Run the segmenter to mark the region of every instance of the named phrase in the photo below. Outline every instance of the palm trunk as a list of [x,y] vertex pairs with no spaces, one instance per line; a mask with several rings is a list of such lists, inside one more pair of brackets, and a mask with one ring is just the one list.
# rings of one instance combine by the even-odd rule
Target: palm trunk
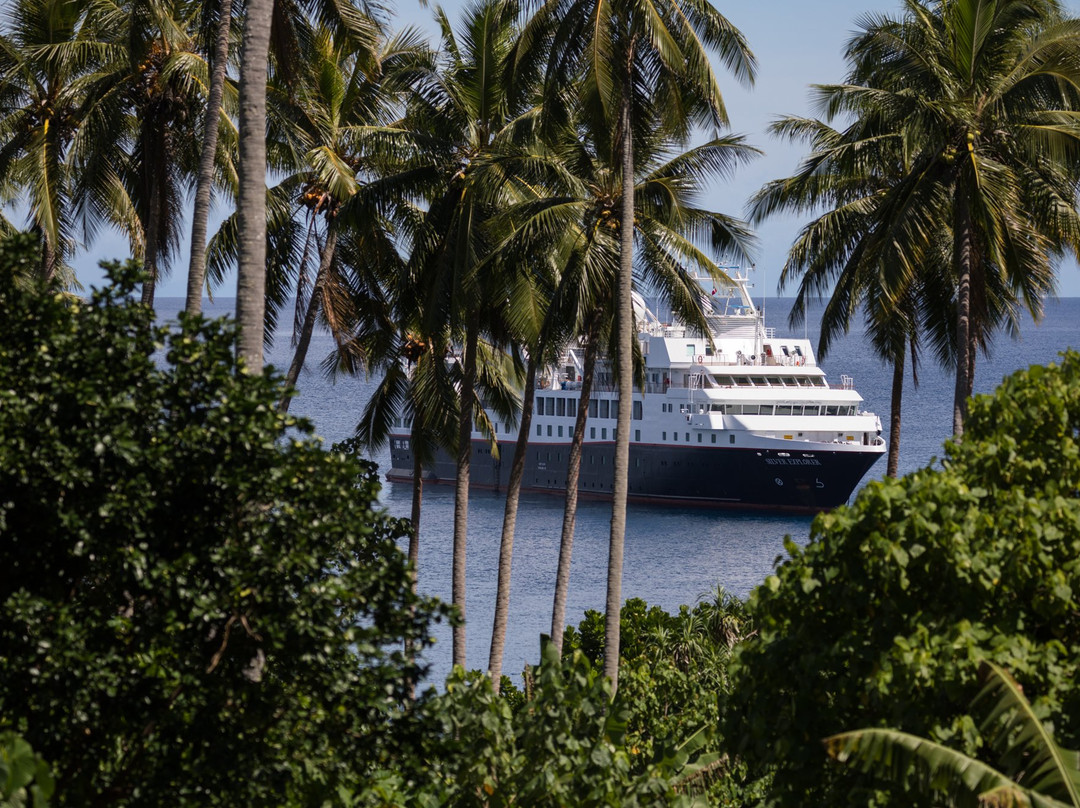
[[890,416],[890,436],[887,463],[887,477],[897,478],[901,433],[901,411],[905,357],[903,352],[894,360],[892,384]]
[[962,435],[967,412],[967,399],[971,386],[972,329],[971,324],[971,282],[973,255],[973,236],[967,202],[961,198],[958,202],[955,248],[959,274],[957,294],[957,364],[953,411],[953,432],[958,437]]
[[39,272],[39,276],[43,285],[46,286],[51,283],[56,274],[57,260],[57,254],[47,234],[42,233],[42,254]]
[[598,340],[594,332],[589,334],[585,349],[582,384],[573,437],[569,452],[567,474],[566,497],[552,615],[551,639],[561,657],[562,652],[566,605],[568,597],[572,550],[575,532],[581,459],[591,391],[593,381]]
[[223,93],[228,59],[228,46],[231,23],[232,0],[220,0],[219,16],[212,58],[212,67],[203,138],[192,219],[191,241],[185,310],[188,314],[201,315],[202,292],[205,276],[206,258],[205,254],[207,229]]
[[532,412],[534,407],[537,358],[530,352],[522,406],[522,412],[507,489],[499,558],[496,602],[489,659],[489,674],[495,694],[499,693],[509,609],[513,545],[517,514],[528,446]]
[[237,206],[239,233],[239,246],[236,317],[240,331],[238,353],[249,373],[261,373],[263,365],[266,257],[266,146],[265,142],[267,66],[274,0],[249,0],[244,28],[239,95],[239,184]]
[[153,309],[158,272],[158,241],[159,219],[159,185],[155,182],[151,182],[147,218],[145,229],[145,241],[144,250],[145,270],[149,276],[145,282],[142,290],[141,303]]
[[466,550],[472,425],[475,388],[478,329],[477,319],[474,315],[467,330],[462,381],[456,469],[452,574],[452,604],[457,608],[460,620],[453,628],[452,641],[452,664],[466,667],[466,601]]
[[327,236],[327,240],[322,252],[319,268],[312,289],[295,352],[284,382],[284,390],[277,409],[283,414],[287,413],[293,396],[289,393],[294,389],[305,361],[314,327],[324,293],[324,287],[334,258],[337,236],[336,229],[331,228]]
[[[413,480],[408,551],[408,559],[410,571],[410,586],[412,594],[416,594],[418,586],[418,571],[419,539],[423,485],[421,454],[418,448],[421,430],[421,419],[414,414],[410,439],[413,457]],[[407,664],[411,667],[415,661],[415,645],[411,638],[406,640],[405,651]],[[407,696],[410,701],[415,700],[416,680],[411,676],[407,686]],[[411,610],[415,615],[415,606]]]
[[622,152],[622,205],[620,221],[620,253],[616,297],[616,344],[618,404],[613,468],[612,507],[607,578],[604,673],[612,682],[612,696],[617,690],[620,649],[621,587],[625,537],[629,466],[629,444],[631,424],[633,385],[633,341],[632,282],[634,210],[634,172],[630,101],[631,69],[628,61],[623,87],[620,121]]

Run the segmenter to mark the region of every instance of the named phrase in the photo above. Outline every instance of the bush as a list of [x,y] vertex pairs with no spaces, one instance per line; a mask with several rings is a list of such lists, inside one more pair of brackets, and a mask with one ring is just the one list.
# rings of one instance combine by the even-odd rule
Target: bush
[[408,804],[489,807],[516,805],[589,808],[632,808],[636,806],[682,805],[689,802],[673,790],[669,778],[681,771],[695,745],[674,751],[642,772],[635,767],[627,733],[628,712],[624,705],[610,703],[610,682],[578,651],[560,660],[552,645],[546,643],[541,664],[530,671],[530,685],[519,710],[514,711],[510,700],[494,694],[488,678],[477,672],[467,674],[457,667],[448,680],[445,691],[425,705],[428,731],[426,751],[413,759],[429,763],[411,775],[418,787]]
[[753,593],[748,606],[760,635],[737,652],[732,694],[725,710],[724,733],[759,772],[775,770],[774,795],[783,805],[865,803],[877,793],[875,780],[826,767],[822,737],[863,726],[895,727],[978,755],[985,744],[967,708],[976,691],[980,660],[992,660],[1020,679],[1037,712],[1068,747],[1080,737],[1080,554],[1080,354],[1068,352],[1059,366],[1035,367],[1008,378],[994,396],[975,399],[962,441],[947,444],[944,466],[868,485],[851,505],[816,518],[807,548],[786,544],[791,557]]
[[368,788],[367,774],[382,765],[414,728],[400,705],[417,671],[397,648],[408,637],[423,646],[439,606],[411,594],[406,562],[394,543],[404,526],[374,509],[375,477],[348,455],[326,450],[308,436],[309,425],[276,413],[279,379],[240,372],[234,360],[234,335],[230,326],[185,317],[175,334],[152,326],[152,312],[132,302],[136,275],[113,266],[114,285],[85,302],[18,292],[8,271],[0,284],[0,541],[0,727],[18,731],[53,765],[60,800],[75,805],[313,804],[348,801]]

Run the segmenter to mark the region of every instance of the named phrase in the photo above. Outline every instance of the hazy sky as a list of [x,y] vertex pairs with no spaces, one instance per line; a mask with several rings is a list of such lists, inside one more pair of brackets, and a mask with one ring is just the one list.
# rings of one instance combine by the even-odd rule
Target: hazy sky
[[[719,72],[733,132],[744,135],[749,143],[765,151],[765,156],[742,168],[732,182],[714,187],[703,201],[705,207],[742,216],[747,198],[765,182],[793,173],[802,149],[771,139],[764,130],[773,119],[785,114],[811,115],[809,84],[840,82],[844,73],[842,51],[859,18],[866,13],[896,13],[898,2],[823,0],[713,0],[721,12],[744,33],[758,61],[759,71],[753,89],[746,90],[727,74]],[[755,294],[775,294],[779,270],[801,222],[777,217],[758,228],[760,243],[754,276]],[[84,283],[100,283],[96,260],[126,255],[126,242],[115,238],[101,238],[93,251],[93,257],[83,257],[78,263],[80,278]],[[434,35],[430,9],[421,9],[418,0],[401,0],[398,16],[399,26],[417,25]],[[170,277],[159,286],[158,296],[184,296],[186,284],[187,251],[185,246],[174,263]],[[1059,271],[1059,295],[1066,297],[1080,296],[1080,269],[1069,263]],[[442,4],[453,20],[464,2],[451,0]],[[233,297],[235,280],[215,292],[221,297]],[[1080,13],[1080,1],[1068,4],[1073,14]]]

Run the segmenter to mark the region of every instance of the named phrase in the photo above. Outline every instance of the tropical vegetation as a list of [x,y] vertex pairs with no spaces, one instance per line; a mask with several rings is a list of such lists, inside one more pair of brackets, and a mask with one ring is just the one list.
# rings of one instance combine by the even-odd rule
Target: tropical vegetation
[[[621,594],[630,405],[635,378],[633,290],[662,295],[689,324],[701,318],[693,271],[723,280],[722,257],[752,258],[753,234],[741,220],[703,204],[704,188],[758,154],[729,125],[713,58],[747,86],[758,69],[745,37],[708,1],[475,0],[458,21],[437,10],[438,49],[411,31],[395,32],[379,4],[268,2],[12,0],[0,28],[0,201],[25,220],[0,219],[0,755],[0,800],[13,804],[557,805],[856,804],[1076,803],[1080,640],[1080,354],[1012,376],[995,396],[971,400],[976,352],[1052,293],[1059,256],[1080,253],[1080,24],[1052,0],[904,0],[898,16],[863,17],[847,49],[847,81],[815,89],[824,119],[782,118],[773,132],[810,146],[795,175],[767,184],[751,203],[751,217],[814,213],[791,250],[781,282],[799,284],[794,318],[827,293],[821,354],[862,314],[875,351],[894,368],[891,474],[896,474],[902,380],[927,351],[956,370],[954,432],[941,466],[868,485],[852,505],[824,515],[744,604],[722,593],[671,614]],[[568,489],[549,641],[518,684],[502,674],[520,475],[537,377],[556,350],[576,341],[585,355],[582,391],[615,380],[619,411],[605,611],[564,626],[577,491]],[[467,670],[465,612],[469,469],[476,441],[498,453],[498,423],[520,432],[500,545],[496,614],[486,674]],[[326,450],[288,410],[317,326],[334,336],[323,370],[377,378],[352,442]],[[442,605],[417,591],[424,465],[440,452],[456,459],[452,604]],[[395,420],[409,429],[414,458],[412,519],[394,520],[378,509],[377,471],[356,454],[384,444]],[[196,196],[187,311],[173,328],[154,323],[154,292],[178,252],[187,196]],[[134,262],[110,265],[110,286],[77,299],[71,266],[84,240],[106,227],[126,236]],[[203,290],[237,271],[236,326],[197,317]],[[261,352],[291,305],[297,349],[286,377],[263,369]],[[444,683],[424,682],[433,622],[452,622],[454,671]],[[211,197],[236,203],[202,249]],[[573,431],[579,453],[589,411],[582,405]]]
[[[1074,118],[1080,99],[1080,21],[1067,16],[1057,0],[904,0],[900,16],[866,15],[844,53],[850,68],[845,84],[816,86],[816,102],[829,121],[838,120],[844,129],[836,132],[818,120],[787,119],[776,126],[782,134],[808,139],[814,150],[797,175],[766,187],[755,202],[758,218],[779,210],[832,209],[804,230],[785,267],[784,281],[803,274],[800,295],[825,292],[835,283],[831,310],[823,322],[823,342],[847,327],[862,304],[879,353],[901,373],[905,342],[910,344],[914,364],[920,330],[932,331],[939,358],[955,369],[953,432],[961,435],[973,386],[977,350],[987,350],[994,331],[1004,326],[1015,333],[1024,309],[1037,318],[1055,282],[1055,260],[1063,254],[1080,255],[1080,225],[1075,202],[1080,181],[1080,131]],[[949,345],[941,336],[949,314],[954,335]]]
[[[807,548],[788,543],[789,558],[753,592],[748,605],[758,636],[738,649],[732,674],[735,684],[723,718],[724,733],[738,740],[737,750],[758,773],[769,777],[774,797],[783,804],[802,805],[809,799],[854,804],[880,787],[869,775],[827,767],[826,751],[816,740],[859,727],[885,727],[921,736],[982,759],[988,742],[969,712],[983,661],[995,662],[1022,681],[1036,711],[1064,746],[1075,746],[1079,731],[1076,682],[1080,645],[1077,599],[1080,592],[1080,437],[1080,354],[1067,352],[1058,366],[1036,366],[1007,378],[995,396],[973,399],[963,440],[947,443],[942,466],[868,484],[852,505],[816,518]],[[912,796],[896,792],[898,803]]]

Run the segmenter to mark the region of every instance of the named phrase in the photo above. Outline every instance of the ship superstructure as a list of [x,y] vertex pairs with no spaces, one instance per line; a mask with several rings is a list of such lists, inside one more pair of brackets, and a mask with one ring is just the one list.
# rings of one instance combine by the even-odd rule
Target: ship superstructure
[[[635,390],[632,408],[629,499],[677,504],[819,510],[842,504],[885,449],[879,417],[861,409],[862,401],[849,376],[841,376],[838,385],[828,382],[807,338],[779,337],[768,328],[748,292],[748,278],[733,272],[731,285],[716,285],[712,279],[701,279],[702,304],[710,334],[656,316],[635,294],[635,313],[645,370],[644,389]],[[580,346],[567,346],[558,365],[545,370],[536,393],[523,487],[527,490],[565,492],[567,463],[580,396],[584,357]],[[602,497],[611,495],[618,394],[608,364],[598,362],[590,397],[579,484],[581,495]],[[480,432],[474,432],[470,479],[475,486],[505,487],[517,436],[516,427],[493,417],[498,450]],[[412,462],[406,421],[401,419],[391,439],[391,480],[411,479]],[[429,481],[453,481],[456,469],[448,456],[424,471]]]

